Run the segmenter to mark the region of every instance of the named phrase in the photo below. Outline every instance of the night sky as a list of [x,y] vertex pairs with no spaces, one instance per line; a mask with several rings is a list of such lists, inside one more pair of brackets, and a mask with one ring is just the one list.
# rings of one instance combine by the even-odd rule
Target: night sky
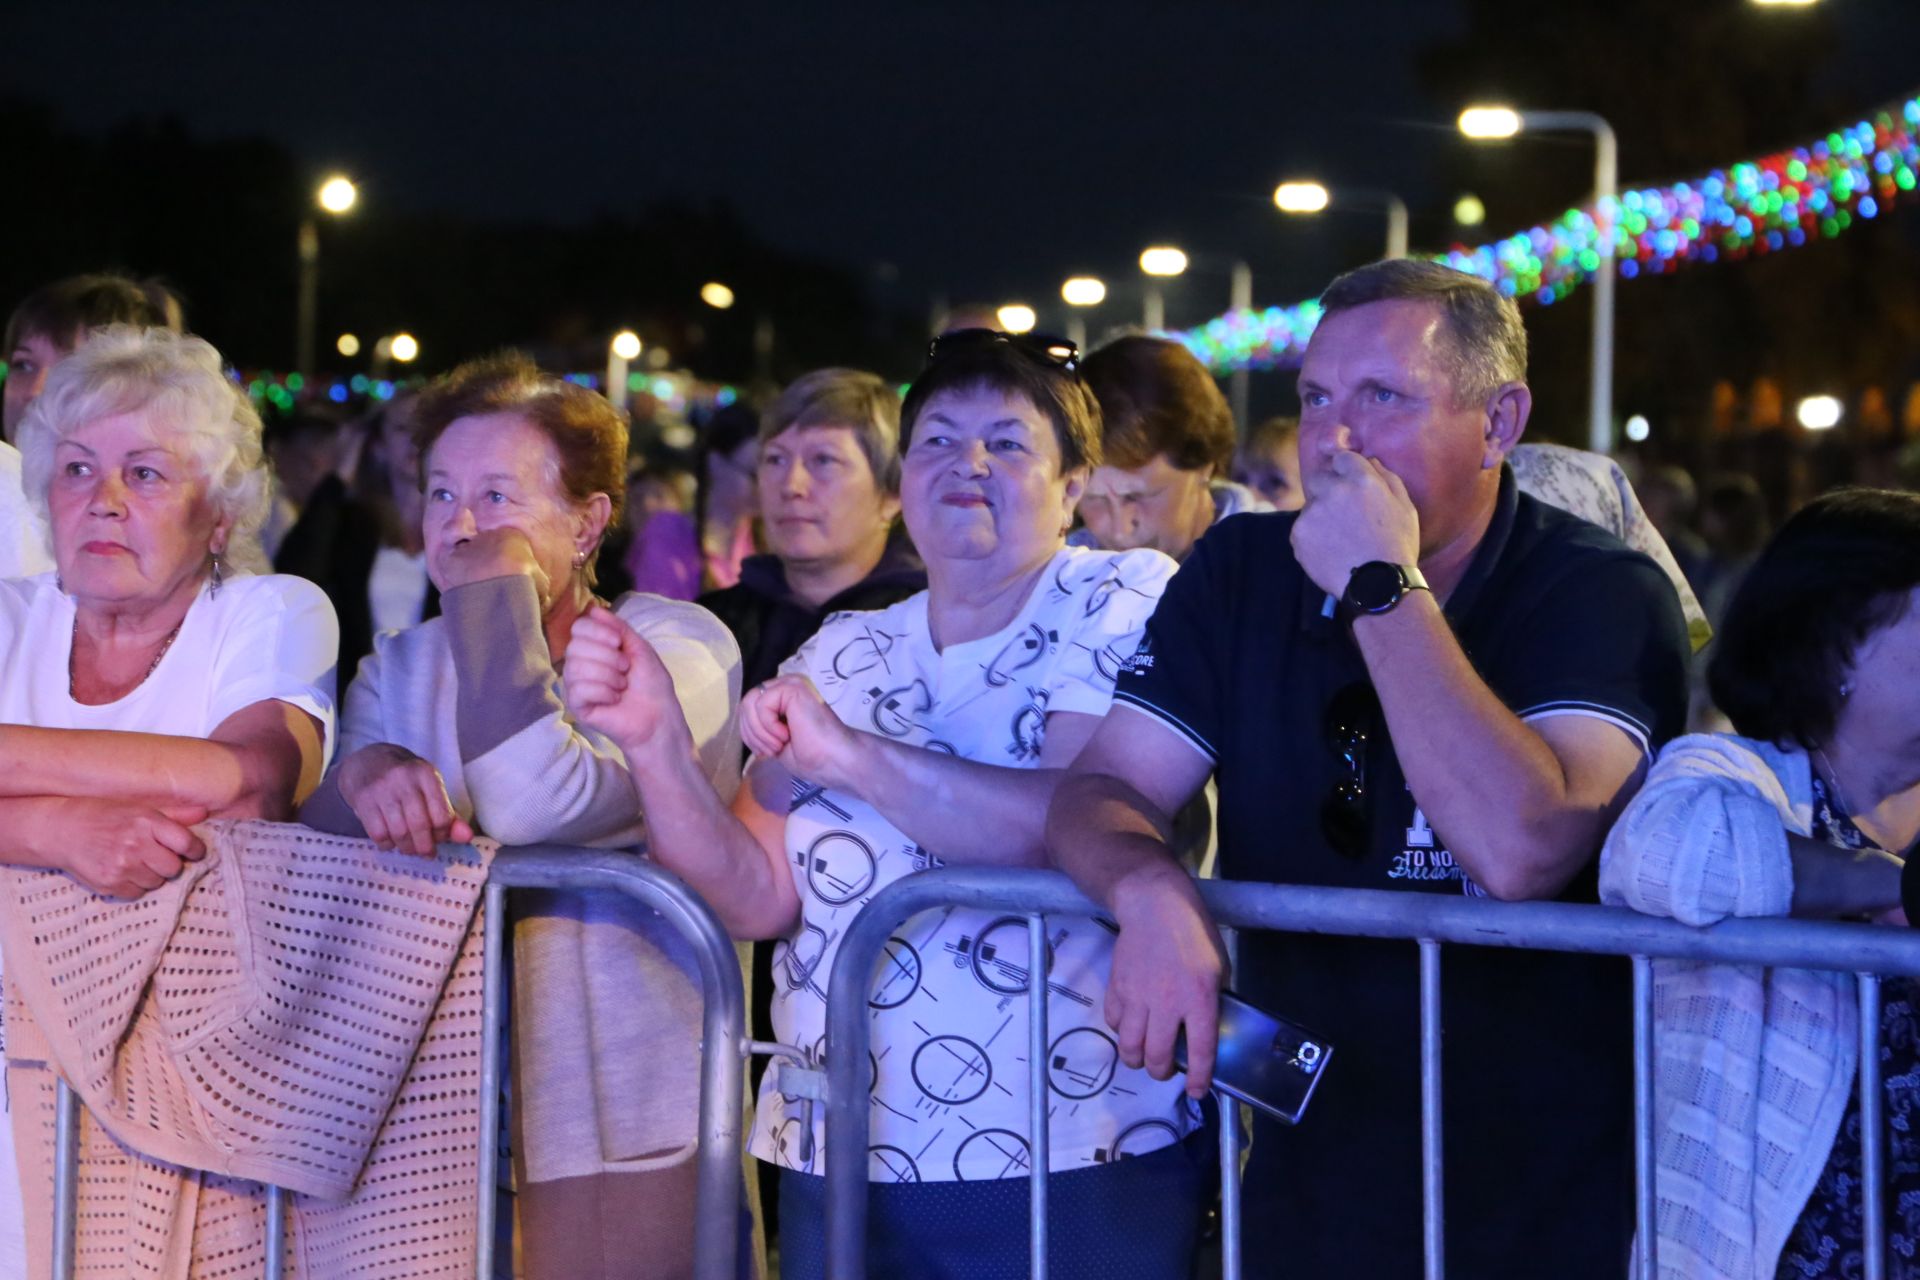
[[[1438,176],[1458,104],[1423,97],[1415,61],[1422,45],[1464,34],[1455,0],[1290,3],[901,5],[533,4],[254,6],[220,2],[158,7],[65,0],[11,11],[0,53],[0,85],[56,107],[64,124],[94,132],[140,115],[172,114],[202,136],[264,135],[287,145],[318,174],[337,165],[363,182],[363,199],[414,212],[451,210],[486,219],[576,221],[673,197],[727,202],[770,243],[858,268],[893,306],[913,310],[930,298],[1025,299],[1057,309],[1057,283],[1073,271],[1096,271],[1116,286],[1111,307],[1133,313],[1134,255],[1149,241],[1171,239],[1196,255],[1196,273],[1169,298],[1170,322],[1192,323],[1224,309],[1228,262],[1251,261],[1260,303],[1293,301],[1322,285],[1373,219],[1359,211],[1316,225],[1281,220],[1268,201],[1274,181],[1293,172],[1401,190],[1430,227],[1455,194]],[[1828,0],[1842,45],[1820,80],[1861,111],[1920,82],[1906,0]],[[1611,5],[1566,3],[1565,22],[1608,20]],[[1685,85],[1648,86],[1684,103]],[[1625,180],[1680,176],[1638,173],[1624,155]]]

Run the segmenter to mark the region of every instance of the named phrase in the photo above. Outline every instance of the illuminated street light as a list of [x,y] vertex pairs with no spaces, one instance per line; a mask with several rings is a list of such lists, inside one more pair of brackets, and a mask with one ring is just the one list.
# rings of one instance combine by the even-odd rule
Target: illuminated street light
[[1002,331],[1011,334],[1022,334],[1030,332],[1037,322],[1037,315],[1033,308],[1024,304],[1014,303],[1000,306],[996,312],[996,318]]
[[1646,441],[1650,435],[1650,421],[1643,415],[1636,414],[1627,418],[1624,424],[1624,435],[1630,442],[1640,443]]
[[1387,217],[1387,239],[1385,253],[1386,258],[1401,258],[1407,256],[1408,210],[1403,200],[1393,193],[1382,190],[1342,187],[1335,192],[1315,181],[1288,181],[1280,184],[1273,193],[1273,203],[1283,212],[1294,215],[1307,215],[1320,213],[1336,202],[1344,206],[1362,206],[1384,209]]
[[1838,398],[1828,395],[1819,395],[1801,399],[1796,408],[1797,421],[1807,430],[1818,431],[1831,429],[1837,425],[1842,415],[1842,405]]
[[1582,111],[1518,111],[1502,106],[1475,106],[1462,111],[1458,122],[1462,134],[1474,139],[1509,138],[1522,131],[1570,131],[1590,133],[1595,143],[1594,200],[1595,253],[1599,259],[1592,273],[1593,316],[1590,358],[1589,449],[1605,455],[1613,448],[1612,401],[1614,354],[1616,263],[1613,219],[1618,199],[1618,153],[1616,136],[1609,122],[1598,114]]
[[1273,193],[1273,201],[1277,208],[1283,212],[1298,214],[1316,213],[1326,209],[1330,201],[1330,195],[1326,187],[1316,182],[1288,181],[1280,184]]
[[1759,7],[1802,8],[1811,7],[1819,2],[1818,0],[1753,0],[1754,4]]
[[622,359],[630,361],[641,353],[642,343],[637,334],[630,330],[621,330],[613,339],[611,345],[612,353]]
[[628,404],[630,388],[629,362],[641,354],[643,345],[638,335],[631,330],[622,330],[615,334],[610,343],[606,378],[604,386],[605,396],[618,408],[624,410]]
[[[317,353],[317,315],[319,234],[314,213],[310,210],[303,215],[297,231],[297,251],[299,268],[296,307],[296,339],[295,370],[309,374],[314,372]],[[331,175],[317,188],[314,199],[315,207],[331,215],[340,216],[351,210],[357,202],[357,189],[351,180],[341,175]]]
[[1513,137],[1521,131],[1523,123],[1520,113],[1509,107],[1482,105],[1464,109],[1457,120],[1460,133],[1471,139],[1496,139]]
[[334,175],[325,180],[318,189],[316,197],[318,205],[325,211],[336,215],[346,213],[354,207],[357,199],[357,188],[351,180],[341,175]]
[[1462,195],[1455,203],[1453,209],[1453,217],[1456,224],[1469,227],[1478,226],[1485,221],[1486,211],[1483,201],[1474,194],[1468,193]]
[[356,356],[361,349],[361,343],[357,336],[351,333],[342,333],[336,341],[336,349],[341,356],[350,358]]
[[1174,277],[1186,272],[1189,257],[1181,250],[1170,246],[1154,246],[1142,251],[1139,260],[1140,269],[1146,274],[1155,277]]
[[726,310],[732,307],[735,301],[734,291],[726,285],[718,282],[709,282],[701,286],[700,295],[702,301],[715,309]]
[[401,363],[410,363],[418,357],[420,350],[419,344],[413,336],[404,332],[392,336],[389,347],[392,358]]
[[1106,285],[1096,277],[1072,277],[1064,282],[1061,289],[1061,296],[1069,305],[1077,307],[1090,307],[1100,304],[1106,298]]
[[1186,271],[1189,257],[1181,250],[1171,246],[1152,246],[1143,251],[1139,259],[1140,268],[1149,278],[1144,295],[1143,324],[1148,331],[1156,331],[1165,328],[1164,301],[1158,280],[1178,276]]

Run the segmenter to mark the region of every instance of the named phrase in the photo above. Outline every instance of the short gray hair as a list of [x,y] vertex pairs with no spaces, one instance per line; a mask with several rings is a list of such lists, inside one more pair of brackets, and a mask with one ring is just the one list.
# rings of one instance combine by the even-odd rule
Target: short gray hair
[[846,368],[826,368],[810,372],[792,382],[762,415],[757,439],[763,446],[787,430],[798,427],[843,427],[851,429],[880,489],[891,496],[899,493],[901,469],[900,440],[901,398],[897,390],[875,374]]
[[1456,408],[1484,401],[1502,384],[1526,381],[1527,335],[1516,304],[1481,278],[1432,261],[1406,258],[1377,261],[1337,277],[1320,296],[1322,320],[1347,310],[1377,302],[1404,300],[1437,303],[1443,318]]
[[162,329],[115,325],[94,331],[80,348],[50,371],[44,390],[29,409],[19,429],[24,489],[35,508],[46,517],[57,444],[87,424],[119,414],[145,411],[157,429],[173,432],[202,474],[212,506],[231,524],[224,559],[239,571],[264,572],[269,568],[258,538],[271,502],[271,481],[262,447],[262,421],[245,393],[223,372],[220,354],[205,340]]

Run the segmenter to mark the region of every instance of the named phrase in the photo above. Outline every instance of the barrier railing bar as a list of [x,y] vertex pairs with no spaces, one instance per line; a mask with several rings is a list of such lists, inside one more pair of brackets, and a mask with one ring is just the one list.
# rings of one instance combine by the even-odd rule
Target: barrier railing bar
[[1444,1273],[1444,1186],[1442,1128],[1442,1082],[1441,1045],[1442,1023],[1439,943],[1431,939],[1419,939],[1421,1028],[1420,1032],[1422,1131],[1423,1248],[1426,1280],[1442,1280]]
[[484,892],[483,990],[494,997],[483,1001],[480,1091],[480,1138],[478,1173],[479,1199],[477,1204],[475,1270],[476,1280],[492,1280],[499,1194],[498,1153],[501,1084],[500,1075],[505,1000],[500,996],[504,979],[505,913],[505,888],[491,881]]
[[[695,1280],[735,1280],[742,1184],[739,1160],[744,1085],[745,999],[732,939],[707,904],[668,871],[626,852],[543,845],[499,850],[493,861],[484,898],[486,934],[483,964],[487,991],[496,995],[483,1009],[476,1280],[491,1280],[497,1173],[503,959],[505,945],[504,890],[511,888],[594,890],[624,894],[658,911],[694,945],[703,986],[703,1030],[695,1239]],[[71,1280],[75,1269],[80,1102],[62,1079],[56,1097],[53,1280]],[[284,1189],[266,1187],[266,1276],[274,1280],[283,1274],[286,1246]]]
[[53,1280],[72,1280],[76,1267],[79,1121],[80,1107],[78,1095],[61,1078],[56,1091],[55,1142],[54,1232],[52,1266]]
[[1038,913],[1028,916],[1029,948],[1028,999],[1030,1044],[1029,1053],[1030,1114],[1030,1274],[1033,1280],[1045,1280],[1047,1273],[1048,1235],[1047,1200],[1050,1162],[1048,1059],[1048,947],[1043,916]]
[[[1349,936],[1750,965],[1920,976],[1920,938],[1911,931],[1790,919],[1734,919],[1701,929],[1616,908],[1560,903],[1498,903],[1425,894],[1202,880],[1195,885],[1218,925],[1306,934]],[[1031,914],[1090,916],[1102,914],[1064,875],[1052,872],[944,868],[899,880],[871,898],[842,937],[828,986],[827,1226],[828,1272],[839,1280],[861,1280],[865,1276],[867,1091],[861,1073],[870,1041],[870,1027],[864,1015],[869,976],[887,940],[902,922],[923,911],[950,906]]]
[[1860,1027],[1859,1036],[1860,1062],[1858,1076],[1862,1138],[1862,1192],[1864,1203],[1865,1280],[1884,1280],[1886,1269],[1886,1247],[1884,1149],[1885,1136],[1880,1061],[1881,988],[1879,976],[1864,972],[1858,974]]
[[1655,1177],[1655,1118],[1653,1100],[1654,1068],[1653,1027],[1654,1019],[1651,959],[1643,955],[1632,956],[1633,992],[1634,1084],[1636,1195],[1636,1276],[1644,1280],[1656,1280],[1657,1232]]
[[1221,1241],[1223,1280],[1240,1280],[1242,1272],[1241,1237],[1241,1153],[1240,1105],[1235,1099],[1216,1092],[1214,1096],[1220,1111]]

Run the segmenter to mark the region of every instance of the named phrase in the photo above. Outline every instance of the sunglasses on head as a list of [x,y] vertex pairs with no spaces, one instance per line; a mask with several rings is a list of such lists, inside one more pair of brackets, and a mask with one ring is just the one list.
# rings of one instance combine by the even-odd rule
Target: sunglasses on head
[[1077,370],[1081,354],[1076,344],[1061,337],[1033,333],[1015,334],[987,328],[966,328],[940,334],[930,341],[927,356],[927,364],[962,352],[979,350],[1004,344],[1046,366],[1069,372]]
[[1371,685],[1361,680],[1341,688],[1329,702],[1322,725],[1327,744],[1344,767],[1344,776],[1337,778],[1322,801],[1320,811],[1322,833],[1331,848],[1345,858],[1358,860],[1368,851],[1370,831],[1366,802],[1366,760],[1369,741],[1378,734],[1381,712],[1378,697]]

